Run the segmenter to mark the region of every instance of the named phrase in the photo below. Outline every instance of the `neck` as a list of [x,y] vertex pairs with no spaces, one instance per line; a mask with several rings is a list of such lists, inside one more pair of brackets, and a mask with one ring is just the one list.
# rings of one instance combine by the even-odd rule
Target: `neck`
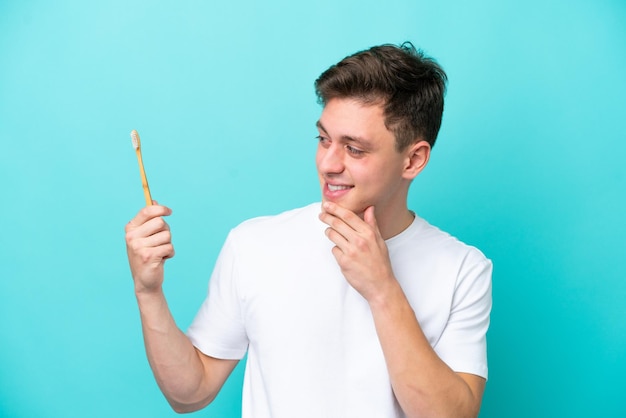
[[415,217],[415,213],[405,208],[400,214],[393,214],[393,216],[385,217],[375,212],[376,219],[383,239],[387,240],[399,234],[408,228],[412,223]]

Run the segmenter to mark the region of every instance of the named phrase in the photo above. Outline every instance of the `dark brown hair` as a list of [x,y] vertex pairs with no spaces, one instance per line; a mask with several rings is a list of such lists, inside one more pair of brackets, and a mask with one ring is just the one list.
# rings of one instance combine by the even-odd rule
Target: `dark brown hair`
[[433,147],[441,124],[447,79],[446,74],[434,59],[426,56],[408,41],[399,46],[387,44],[378,46],[350,55],[328,69],[315,81],[315,90],[320,104],[324,105],[334,98],[352,98],[369,105],[379,104],[383,106],[386,126],[396,136],[396,148],[401,151],[408,146],[421,140],[427,141]]

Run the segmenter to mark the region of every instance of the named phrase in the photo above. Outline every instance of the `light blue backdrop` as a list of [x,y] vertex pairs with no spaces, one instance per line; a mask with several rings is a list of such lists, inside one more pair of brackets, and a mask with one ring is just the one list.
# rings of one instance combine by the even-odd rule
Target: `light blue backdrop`
[[[311,83],[321,71],[347,54],[379,43],[411,41],[439,60],[450,77],[443,127],[429,167],[413,185],[410,206],[433,223],[481,249],[494,261],[494,306],[489,341],[490,373],[481,418],[625,416],[626,334],[626,163],[626,5],[622,0],[428,1],[417,0],[231,1],[0,1],[0,415],[9,417],[174,417],[154,382],[144,354],[137,311],[125,256],[123,226],[144,203],[129,133],[134,128],[142,135],[144,159],[154,197],[175,209],[170,221],[178,255],[167,264],[166,294],[180,327],[186,328],[203,298],[214,260],[229,229],[250,216],[271,214],[319,199],[313,159],[318,108]],[[214,404],[195,416],[238,417],[241,367]]]

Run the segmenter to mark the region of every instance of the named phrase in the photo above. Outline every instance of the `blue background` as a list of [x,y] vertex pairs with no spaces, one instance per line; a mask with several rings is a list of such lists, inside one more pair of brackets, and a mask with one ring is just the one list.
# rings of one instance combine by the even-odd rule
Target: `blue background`
[[[215,258],[229,229],[248,217],[275,213],[320,199],[314,165],[315,123],[320,113],[311,84],[321,71],[348,54],[376,44],[409,40],[442,63],[450,79],[443,126],[428,169],[412,185],[410,207],[434,224],[483,250],[494,262],[494,306],[489,337],[490,376],[480,417],[624,417],[626,361],[626,174],[626,4],[621,0],[430,1],[416,0],[232,1],[0,1],[0,416],[12,417],[174,417],[154,382],[144,354],[138,314],[125,255],[123,226],[144,203],[136,161],[129,137],[131,128],[141,133],[146,168],[154,198],[174,208],[170,222],[178,255],[168,262],[165,287],[174,317],[185,330],[204,296]],[[243,367],[239,367],[214,404],[195,416],[237,417],[240,411],[240,389]]]

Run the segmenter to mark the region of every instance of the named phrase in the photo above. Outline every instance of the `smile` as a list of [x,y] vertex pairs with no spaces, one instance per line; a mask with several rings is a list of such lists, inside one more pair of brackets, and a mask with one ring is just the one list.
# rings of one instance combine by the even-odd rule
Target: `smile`
[[352,188],[352,186],[338,185],[334,185],[328,184],[328,187],[329,191],[333,192],[341,190],[346,190]]

